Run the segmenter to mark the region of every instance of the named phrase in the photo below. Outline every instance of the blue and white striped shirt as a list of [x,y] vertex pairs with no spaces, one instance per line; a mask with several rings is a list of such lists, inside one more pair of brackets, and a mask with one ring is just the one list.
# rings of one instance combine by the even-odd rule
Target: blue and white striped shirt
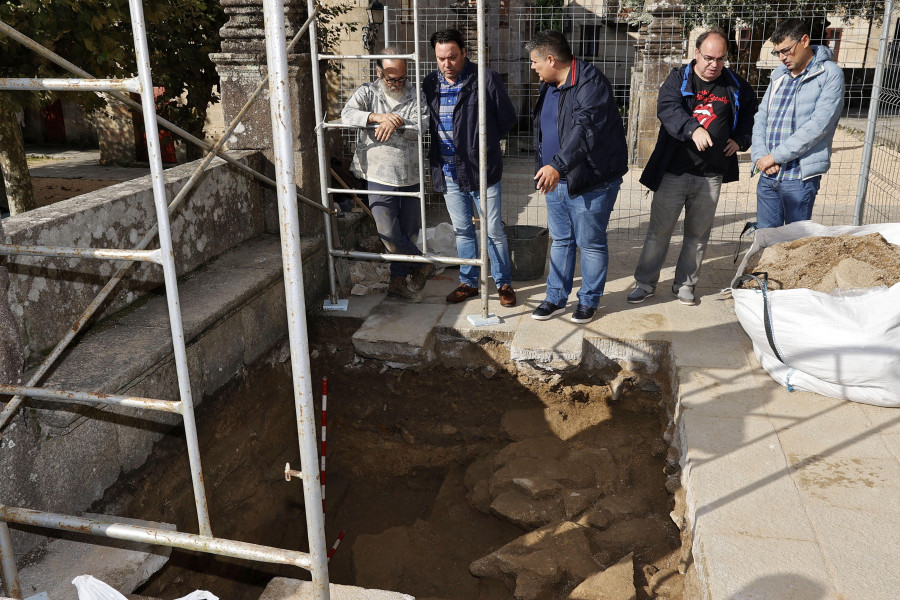
[[[795,77],[785,76],[781,85],[775,90],[771,103],[771,109],[770,113],[773,117],[767,131],[767,142],[770,153],[792,135],[796,129],[793,104],[800,80],[805,76],[806,70],[801,74]],[[763,175],[776,180],[793,180],[801,178],[799,158],[780,165],[780,170],[776,175]]]
[[440,107],[437,127],[439,151],[443,164],[442,168],[444,175],[453,181],[457,181],[457,170],[455,160],[456,149],[453,140],[453,115],[462,87],[463,76],[468,68],[468,62],[453,85],[438,71],[438,76],[440,84]]

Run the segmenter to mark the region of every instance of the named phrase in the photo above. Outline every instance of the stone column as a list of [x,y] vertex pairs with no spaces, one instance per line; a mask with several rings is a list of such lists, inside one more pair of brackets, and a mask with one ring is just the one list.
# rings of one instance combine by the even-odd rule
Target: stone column
[[[221,28],[222,52],[211,56],[219,74],[224,122],[230,123],[267,72],[263,10],[261,0],[220,0],[230,20]],[[291,121],[295,138],[294,147],[296,182],[305,196],[316,201],[320,201],[320,193],[313,96],[308,37],[304,37],[288,58],[290,89]],[[228,142],[228,148],[232,150],[260,150],[268,160],[268,175],[272,176],[273,144],[268,87],[253,104]],[[285,0],[286,42],[290,40],[306,20],[306,0]],[[321,234],[323,229],[322,212],[301,204],[299,208],[301,235],[306,236]]]
[[648,0],[645,10],[652,18],[641,38],[637,62],[632,73],[629,127],[628,138],[631,144],[632,164],[638,168],[645,165],[655,145],[658,133],[659,124],[656,114],[657,101],[659,88],[671,71],[682,64],[684,37],[681,16],[685,9],[679,0]]
[[[7,292],[9,281],[8,270],[0,263],[0,383],[9,384],[20,384],[21,380],[24,357],[21,333],[14,317],[8,305]],[[2,222],[0,220],[0,240],[5,241]]]

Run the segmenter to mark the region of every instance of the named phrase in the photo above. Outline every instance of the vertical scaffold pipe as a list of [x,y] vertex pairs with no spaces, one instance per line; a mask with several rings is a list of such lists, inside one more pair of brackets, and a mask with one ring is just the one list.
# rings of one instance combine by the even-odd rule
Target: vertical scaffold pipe
[[486,49],[484,25],[485,21],[483,0],[477,0],[477,12],[478,96],[479,151],[479,194],[481,213],[479,222],[481,239],[480,243],[481,273],[480,282],[482,306],[482,318],[487,320],[489,313],[487,282],[488,274],[488,253],[487,222],[488,214],[487,191],[487,146],[486,123],[486,65]]
[[863,152],[853,219],[853,225],[858,226],[863,224],[863,218],[874,144],[884,72],[885,63],[887,59],[889,24],[891,19],[893,0],[886,0],[884,7],[884,15],[880,41],[877,54],[876,65],[864,139]]
[[[420,203],[421,223],[422,234],[421,238],[423,255],[428,255],[426,209],[425,196],[426,198],[425,181],[424,134],[421,105],[422,99],[421,83],[422,81],[420,47],[419,43],[418,12],[418,0],[413,0],[414,40],[414,51],[416,56],[414,62],[414,71],[416,99],[416,117],[417,131]],[[387,24],[387,17],[384,22]]]
[[15,555],[8,526],[5,521],[0,521],[0,575],[2,578],[6,595],[12,598],[19,600],[23,598],[21,587],[18,576],[16,565]]
[[[321,187],[321,201],[324,207],[330,208],[328,189],[329,175],[328,168],[329,168],[325,145],[325,130],[322,126],[324,122],[322,103],[318,44],[317,37],[318,25],[315,20],[310,29],[309,41],[310,45],[312,86],[314,98],[314,108],[316,123],[316,133],[319,170],[319,179]],[[327,212],[323,215],[327,253],[330,300],[332,304],[337,304],[337,285],[335,273],[335,263],[332,254],[334,247],[330,216]],[[316,9],[314,0],[308,0],[308,11],[311,15]]]
[[[285,42],[284,0],[263,0],[268,70],[270,77],[270,102],[280,230],[294,395],[301,464],[305,511],[307,523],[311,573],[315,600],[329,600],[328,568],[320,485],[318,479],[314,408],[311,380],[303,281],[298,207],[294,191],[295,179],[292,126],[288,82],[288,71]],[[310,5],[310,14],[315,9]]]
[[182,403],[182,417],[185,433],[200,534],[208,537],[212,536],[201,463],[185,344],[171,234],[167,196],[164,183],[159,135],[150,133],[159,131],[156,115],[143,8],[140,0],[130,0],[129,4],[134,38],[136,61],[141,91],[141,103],[147,142],[160,247],[162,251],[162,265],[179,392]]

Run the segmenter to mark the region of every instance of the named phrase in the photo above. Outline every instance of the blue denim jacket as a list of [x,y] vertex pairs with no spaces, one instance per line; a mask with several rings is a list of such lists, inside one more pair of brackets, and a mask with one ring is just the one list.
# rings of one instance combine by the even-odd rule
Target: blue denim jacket
[[776,148],[767,148],[767,127],[771,117],[770,110],[774,92],[790,75],[786,67],[782,64],[772,73],[770,82],[755,117],[752,140],[751,157],[753,163],[770,153],[777,164],[782,164],[799,158],[802,180],[824,174],[829,169],[833,137],[844,104],[844,77],[842,69],[834,62],[831,50],[824,46],[813,46],[815,52],[806,74],[800,82],[793,104],[796,130],[794,134]]

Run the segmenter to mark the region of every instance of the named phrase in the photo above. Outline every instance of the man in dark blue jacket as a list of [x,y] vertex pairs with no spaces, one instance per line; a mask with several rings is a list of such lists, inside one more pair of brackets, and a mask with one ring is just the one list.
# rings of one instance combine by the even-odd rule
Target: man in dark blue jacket
[[748,82],[724,66],[728,49],[728,40],[723,30],[713,29],[700,35],[696,43],[694,60],[689,64],[672,71],[658,93],[657,112],[661,125],[656,146],[642,174],[641,183],[653,191],[649,226],[635,273],[636,286],[626,300],[633,304],[641,303],[654,294],[673,231],[683,208],[685,213],[683,243],[677,263],[672,291],[683,305],[696,305],[694,290],[698,280],[703,256],[710,234],[722,184],[738,180],[737,151],[749,149],[757,103],[756,96]]
[[576,249],[581,251],[582,286],[578,293],[578,304],[570,319],[577,323],[587,323],[593,318],[605,287],[608,263],[607,228],[623,176],[627,171],[627,154],[624,127],[608,80],[595,66],[573,58],[568,40],[558,31],[541,31],[524,48],[530,53],[531,67],[542,81],[534,113],[536,171],[536,188],[546,195],[549,233],[553,239],[550,254],[550,267],[545,300],[534,310],[532,317],[537,320],[546,320],[564,311],[573,286]]
[[[479,250],[473,222],[473,202],[480,212],[479,190],[480,185],[479,170],[478,97],[477,66],[466,58],[465,43],[459,31],[451,29],[435,32],[430,39],[439,68],[424,78],[423,89],[430,111],[431,146],[429,156],[434,191],[442,193],[455,231],[459,258],[478,258]],[[486,68],[487,205],[487,220],[488,246],[492,273],[502,306],[514,306],[517,298],[511,285],[509,249],[501,214],[501,189],[502,165],[500,138],[507,133],[516,121],[516,112],[499,74]],[[460,285],[446,297],[449,303],[458,303],[478,294],[479,267],[464,264],[460,269]]]

